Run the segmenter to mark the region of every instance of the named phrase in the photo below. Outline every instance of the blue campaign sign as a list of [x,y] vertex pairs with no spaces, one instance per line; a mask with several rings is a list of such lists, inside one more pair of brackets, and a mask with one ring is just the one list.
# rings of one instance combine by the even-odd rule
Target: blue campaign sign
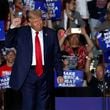
[[48,11],[49,9],[53,20],[57,20],[61,18],[61,14],[62,6],[61,0],[46,0],[48,9]]
[[46,15],[48,11],[49,12],[49,16],[50,14],[52,20],[56,20],[61,18],[61,9],[62,9],[61,5],[62,7],[61,0],[35,0],[35,9],[39,9],[42,10],[43,14],[44,14],[43,16],[44,18],[48,15]]
[[44,10],[42,11],[47,12],[47,8],[46,1],[44,0],[36,0],[35,3],[35,9]]
[[105,63],[110,63],[110,49],[109,51],[103,52],[104,60]]
[[106,72],[105,77],[110,79],[110,65],[107,65],[105,69],[105,74]]
[[10,76],[11,75],[8,75],[0,77],[0,89],[10,88],[9,84]]
[[84,76],[84,72],[79,70],[65,70],[63,71],[64,79],[64,83],[62,84],[58,84],[56,78],[56,72],[55,75],[55,87],[82,87],[83,86]]
[[47,8],[46,0],[35,0],[35,9],[37,9],[41,10],[43,14],[43,18],[46,18]]
[[96,38],[97,37],[100,48],[105,52],[108,51],[110,51],[110,29],[107,29],[101,32],[99,32],[96,34]]
[[5,36],[4,25],[4,21],[0,21],[0,41],[5,40]]

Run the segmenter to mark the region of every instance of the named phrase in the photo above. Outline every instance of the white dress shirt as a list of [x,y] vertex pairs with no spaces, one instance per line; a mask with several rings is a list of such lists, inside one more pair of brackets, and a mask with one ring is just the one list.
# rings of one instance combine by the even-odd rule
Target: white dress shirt
[[76,3],[77,4],[76,11],[78,11],[83,19],[88,19],[89,17],[89,13],[87,5],[87,1],[88,2],[93,0],[77,0]]
[[[37,64],[36,60],[36,56],[35,53],[36,55],[35,50],[35,43],[36,31],[32,28],[31,27],[32,39],[33,50],[32,53],[33,51],[32,56],[32,65],[36,65]],[[39,31],[38,36],[40,43],[41,47],[42,59],[42,63],[44,66],[44,49],[43,36],[43,31]]]

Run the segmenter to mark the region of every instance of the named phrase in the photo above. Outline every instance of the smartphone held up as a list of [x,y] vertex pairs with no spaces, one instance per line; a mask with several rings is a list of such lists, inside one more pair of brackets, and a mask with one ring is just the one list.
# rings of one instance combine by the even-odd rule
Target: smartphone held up
[[22,18],[23,14],[22,12],[17,12],[15,16],[18,17]]
[[74,34],[81,34],[81,28],[71,28],[71,33]]

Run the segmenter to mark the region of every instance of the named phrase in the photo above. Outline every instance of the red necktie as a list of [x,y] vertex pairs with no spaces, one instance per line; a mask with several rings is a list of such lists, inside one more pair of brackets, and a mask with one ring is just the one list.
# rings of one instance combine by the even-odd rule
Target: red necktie
[[36,66],[35,71],[36,69],[36,74],[39,76],[41,76],[43,72],[42,60],[42,56],[40,42],[38,36],[38,32],[36,32],[35,45],[36,59]]

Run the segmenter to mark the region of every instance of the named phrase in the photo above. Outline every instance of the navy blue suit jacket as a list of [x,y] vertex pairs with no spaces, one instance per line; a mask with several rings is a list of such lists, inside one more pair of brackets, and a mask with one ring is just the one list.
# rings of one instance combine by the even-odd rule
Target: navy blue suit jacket
[[[11,75],[10,84],[11,87],[18,90],[19,89],[21,88],[28,74],[30,67],[32,63],[32,39],[31,28],[28,26],[24,26],[19,28],[11,29],[8,31],[5,44],[6,44],[6,47],[15,47],[17,52],[15,61],[13,67]],[[53,70],[56,69],[57,73],[57,76],[62,76],[63,74],[62,65],[60,49],[59,47],[58,40],[57,36],[55,31],[49,28],[43,27],[43,31],[44,47],[44,53],[45,71],[44,75],[45,74],[50,77],[51,76],[53,76],[54,72]]]

